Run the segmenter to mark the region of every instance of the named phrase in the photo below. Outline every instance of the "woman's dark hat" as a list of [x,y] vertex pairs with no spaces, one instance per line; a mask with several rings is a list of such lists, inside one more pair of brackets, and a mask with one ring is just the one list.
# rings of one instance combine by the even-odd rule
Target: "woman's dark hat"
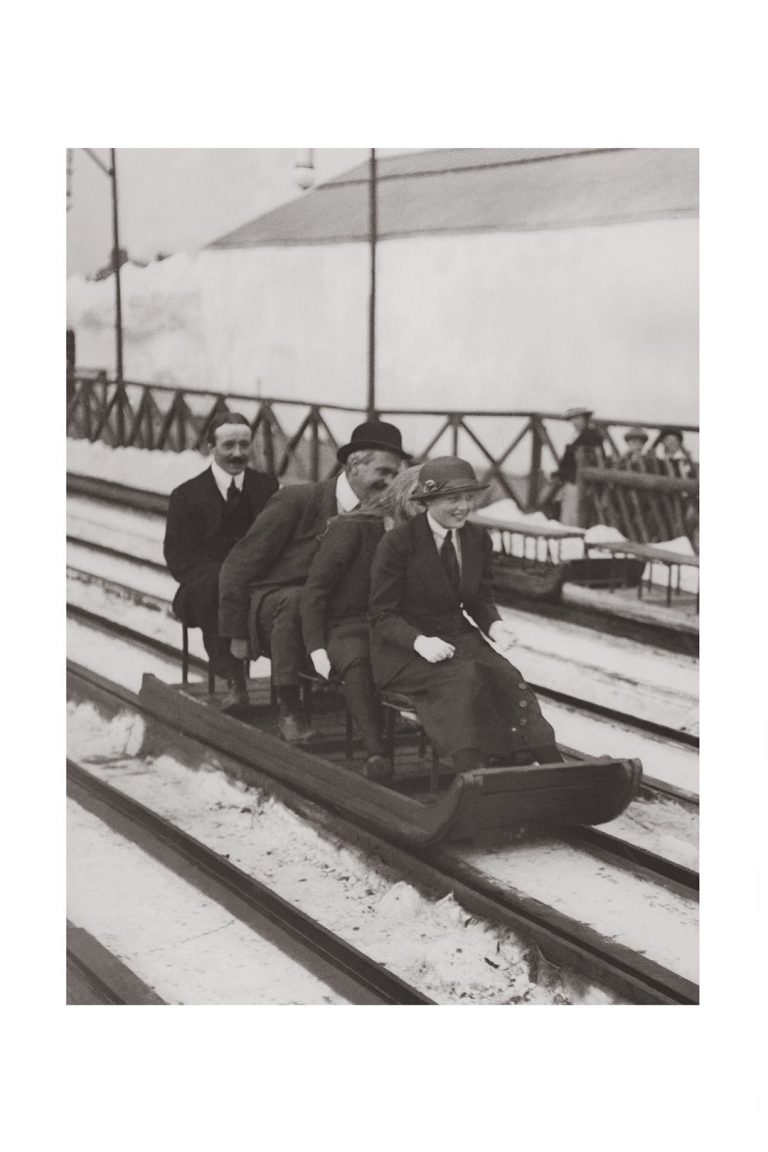
[[633,440],[637,440],[645,442],[650,438],[648,434],[643,428],[631,428],[625,433],[624,438],[627,443]]
[[472,467],[467,461],[453,456],[446,456],[433,459],[424,463],[419,473],[418,485],[410,497],[411,500],[428,501],[441,497],[466,492],[479,492],[487,489],[491,485],[479,483]]
[[354,430],[349,443],[339,448],[337,454],[338,461],[343,464],[352,452],[370,449],[390,452],[405,460],[410,460],[410,455],[403,450],[400,430],[394,425],[381,421],[372,421],[360,424]]
[[683,434],[680,429],[672,426],[665,426],[660,429],[659,434],[659,440],[662,440],[666,435],[671,435],[677,438],[682,444],[683,440]]

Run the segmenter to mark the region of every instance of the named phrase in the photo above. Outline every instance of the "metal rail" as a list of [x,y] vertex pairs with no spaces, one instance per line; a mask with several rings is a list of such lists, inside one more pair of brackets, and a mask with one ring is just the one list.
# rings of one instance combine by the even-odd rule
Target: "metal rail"
[[[533,941],[554,963],[576,969],[634,1003],[698,1004],[698,985],[622,945],[604,938],[588,927],[535,900],[513,893],[490,880],[476,876],[473,869],[438,849],[407,850],[380,833],[364,828],[300,795],[285,784],[262,775],[229,752],[217,749],[217,762],[224,772],[236,772],[242,780],[244,774],[257,787],[265,787],[291,808],[350,842],[357,843],[421,885],[442,895],[452,894],[469,912],[504,924]],[[111,681],[69,662],[68,673],[102,698],[111,693]],[[199,756],[201,746],[188,737],[183,740]],[[117,685],[116,698],[125,704],[126,691]],[[138,697],[134,697],[136,711],[142,712]]]
[[360,1003],[403,1004],[433,1004],[432,1000],[286,901],[270,889],[150,809],[129,797],[67,758],[67,790],[70,797],[121,833],[126,834],[155,858],[214,899],[257,931],[263,932],[265,925],[277,928],[280,936],[289,937],[296,947],[290,949],[302,963],[309,961],[323,979],[338,973],[344,995]]
[[166,1003],[159,996],[122,962],[85,930],[67,920],[67,1004],[84,1004],[137,1005]]

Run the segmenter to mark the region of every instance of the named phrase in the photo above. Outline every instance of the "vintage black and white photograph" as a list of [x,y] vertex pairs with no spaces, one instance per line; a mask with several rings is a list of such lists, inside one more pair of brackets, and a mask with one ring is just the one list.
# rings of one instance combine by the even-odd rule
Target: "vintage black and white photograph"
[[699,1004],[699,157],[697,146],[618,146],[598,141],[583,147],[67,148],[66,155],[67,265],[66,299],[67,1005],[353,1005],[666,1007]]

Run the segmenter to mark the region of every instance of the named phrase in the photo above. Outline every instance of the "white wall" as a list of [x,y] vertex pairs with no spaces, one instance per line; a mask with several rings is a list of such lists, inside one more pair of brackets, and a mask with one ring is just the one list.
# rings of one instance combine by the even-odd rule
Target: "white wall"
[[399,404],[558,411],[571,403],[587,403],[606,416],[697,423],[698,333],[697,220],[676,220],[585,229],[392,241],[382,245],[378,373],[382,395],[391,406]]
[[[570,403],[589,403],[604,417],[687,423],[698,422],[698,221],[667,221],[545,232],[414,238],[382,242],[379,249],[378,318],[378,402],[381,407],[490,408],[558,411]],[[188,387],[364,405],[367,375],[368,252],[364,244],[206,251],[125,272],[126,376],[132,379],[177,382]],[[69,316],[77,331],[79,364],[113,366],[113,284],[73,281]]]

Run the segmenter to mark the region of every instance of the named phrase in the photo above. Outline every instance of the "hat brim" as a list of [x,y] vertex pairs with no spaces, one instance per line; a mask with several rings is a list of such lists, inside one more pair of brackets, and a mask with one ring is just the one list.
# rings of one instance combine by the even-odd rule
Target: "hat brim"
[[412,456],[408,452],[391,444],[373,440],[360,440],[345,445],[338,449],[337,454],[337,458],[338,462],[343,464],[353,452],[369,450],[383,451],[399,457],[401,460],[410,460]]
[[459,484],[449,485],[439,490],[432,490],[428,492],[424,492],[417,489],[410,495],[409,499],[422,502],[428,502],[442,497],[466,493],[472,493],[485,491],[490,488],[490,484]]

